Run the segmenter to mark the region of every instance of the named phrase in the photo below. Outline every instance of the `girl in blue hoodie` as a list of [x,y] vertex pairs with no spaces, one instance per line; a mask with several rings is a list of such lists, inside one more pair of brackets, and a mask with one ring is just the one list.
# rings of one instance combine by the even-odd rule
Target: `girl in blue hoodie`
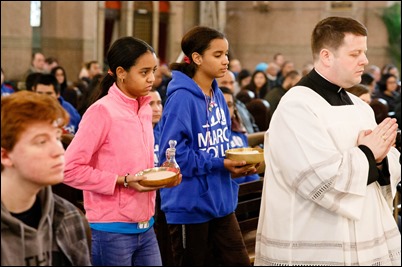
[[[174,262],[176,266],[187,265],[209,265],[213,264],[234,266],[239,265],[245,266],[250,265],[249,259],[237,220],[234,212],[237,206],[238,190],[238,184],[230,177],[244,176],[248,170],[245,162],[232,161],[225,158],[225,151],[230,148],[231,121],[229,111],[224,97],[217,85],[215,78],[224,76],[228,68],[228,41],[222,33],[208,27],[196,26],[186,33],[181,42],[181,48],[185,55],[184,62],[171,64],[172,78],[167,89],[167,98],[160,123],[161,128],[159,157],[161,163],[166,160],[165,152],[169,145],[169,140],[176,140],[176,160],[181,169],[182,181],[180,185],[173,188],[164,188],[160,190],[161,200],[161,208],[165,213],[172,241]],[[255,167],[250,173],[256,173]]]

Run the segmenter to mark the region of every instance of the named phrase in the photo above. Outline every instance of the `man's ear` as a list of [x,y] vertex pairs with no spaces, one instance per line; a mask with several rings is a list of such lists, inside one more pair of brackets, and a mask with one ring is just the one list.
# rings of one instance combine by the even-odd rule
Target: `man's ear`
[[11,167],[13,165],[12,160],[9,156],[9,152],[7,150],[2,147],[1,150],[1,164],[6,167]]
[[327,49],[321,49],[319,57],[320,57],[320,61],[326,66],[328,66],[332,63],[334,56],[334,54],[330,51]]

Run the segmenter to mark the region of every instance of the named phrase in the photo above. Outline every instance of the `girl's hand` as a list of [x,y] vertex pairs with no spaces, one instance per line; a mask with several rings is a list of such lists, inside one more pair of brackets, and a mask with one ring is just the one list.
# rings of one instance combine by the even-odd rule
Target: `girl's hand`
[[148,187],[140,185],[139,182],[140,181],[146,178],[146,175],[140,176],[138,176],[130,174],[127,177],[128,188],[131,188],[139,192],[147,192],[156,190],[162,188],[166,187],[165,186],[153,187]]
[[257,173],[257,169],[259,166],[259,164],[255,165],[246,164],[246,162],[244,161],[236,161],[228,159],[224,159],[224,166],[230,173],[231,171],[231,177],[234,178],[240,177]]

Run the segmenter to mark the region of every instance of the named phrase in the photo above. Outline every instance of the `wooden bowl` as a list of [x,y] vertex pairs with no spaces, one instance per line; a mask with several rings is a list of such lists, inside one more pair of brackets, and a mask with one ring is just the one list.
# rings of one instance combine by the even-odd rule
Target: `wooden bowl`
[[155,168],[146,169],[137,173],[136,176],[144,176],[147,178],[146,179],[139,181],[139,184],[143,186],[150,187],[157,187],[167,185],[173,182],[178,177],[179,173],[178,169],[167,167],[153,167]]
[[246,148],[240,148],[230,149],[225,151],[226,157],[226,158],[237,161],[246,161],[246,164],[249,164],[254,165],[260,163],[264,161],[264,156],[263,149],[259,148],[252,148],[248,147]]

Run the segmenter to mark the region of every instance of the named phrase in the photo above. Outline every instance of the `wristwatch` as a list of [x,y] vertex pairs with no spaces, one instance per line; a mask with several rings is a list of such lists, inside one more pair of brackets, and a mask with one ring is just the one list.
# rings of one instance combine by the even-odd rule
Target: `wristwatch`
[[123,184],[126,189],[127,187],[128,189],[129,185],[127,181],[127,177],[129,174],[128,172],[124,177],[124,183]]

